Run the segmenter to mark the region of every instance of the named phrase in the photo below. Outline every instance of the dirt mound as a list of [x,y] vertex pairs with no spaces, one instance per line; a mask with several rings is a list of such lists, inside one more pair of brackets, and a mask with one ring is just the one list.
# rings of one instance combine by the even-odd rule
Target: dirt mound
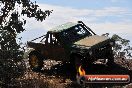
[[[41,73],[32,72],[30,69],[27,70],[24,75],[17,79],[16,79],[15,83],[15,87],[20,88],[81,88],[83,87],[76,83],[76,81],[71,80],[71,76],[76,75],[73,73],[75,72],[71,70],[73,69],[69,67],[71,67],[70,64],[66,63],[67,64],[60,64],[56,65],[49,70],[45,70]],[[85,69],[87,74],[126,74],[130,75],[131,79],[132,79],[132,60],[130,59],[123,59],[119,58],[115,60],[115,64],[111,67],[107,67],[106,65],[101,65],[95,64],[97,65],[91,65],[86,69]],[[123,87],[126,88],[132,88],[132,80],[130,84],[91,84],[87,85],[87,88],[119,88]]]
[[115,63],[119,64],[120,66],[124,67],[129,70],[132,70],[132,59],[128,59],[120,58],[116,58],[115,61]]
[[30,70],[29,70],[25,72],[24,76],[20,77],[21,78],[16,79],[15,84],[13,87],[14,88],[14,86],[17,88],[69,88],[71,86],[75,86],[73,87],[78,86],[80,86],[76,83],[74,83],[69,79],[63,79],[65,78],[58,76],[60,77],[58,77],[51,75],[50,76],[48,75],[42,74],[44,73],[39,73],[33,72]]

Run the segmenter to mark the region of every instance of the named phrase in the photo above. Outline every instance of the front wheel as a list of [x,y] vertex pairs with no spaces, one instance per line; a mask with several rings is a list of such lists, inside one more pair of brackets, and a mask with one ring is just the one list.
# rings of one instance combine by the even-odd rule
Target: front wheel
[[108,58],[107,65],[109,66],[113,66],[114,62],[114,56],[112,52],[109,54],[108,53],[107,60]]
[[74,67],[76,70],[77,71],[80,65],[81,67],[82,65],[82,56],[78,55],[73,55],[70,62],[71,62],[71,63]]
[[40,72],[43,66],[43,60],[42,56],[39,52],[35,51],[32,51],[29,55],[29,64],[31,69],[36,72]]
[[71,78],[72,80],[76,80],[76,75],[79,74],[79,68],[81,65],[83,69],[83,62],[82,61],[83,57],[81,55],[75,54],[71,56],[71,58],[70,62],[73,69],[74,75],[72,72],[72,77]]

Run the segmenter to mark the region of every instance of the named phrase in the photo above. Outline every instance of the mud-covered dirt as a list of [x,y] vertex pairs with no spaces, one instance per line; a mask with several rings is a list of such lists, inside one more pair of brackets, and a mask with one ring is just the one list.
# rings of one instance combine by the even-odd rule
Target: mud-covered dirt
[[[12,87],[15,88],[13,87],[17,88],[81,88],[84,86],[80,86],[75,80],[71,79],[75,77],[73,76],[76,76],[74,70],[70,67],[72,67],[71,64],[67,63],[66,63],[62,65],[59,64],[54,66],[49,70],[46,70],[46,69],[40,73],[34,72],[33,72],[28,68],[24,75],[19,78],[15,80],[15,86]],[[123,59],[117,58],[119,59],[115,59],[115,65],[114,63],[112,67],[109,67],[103,64],[99,64],[89,65],[87,69],[85,69],[87,75],[88,74],[123,74],[130,75],[130,80],[131,78],[132,79],[132,61],[131,59]],[[125,84],[121,83],[123,84],[88,84],[87,83],[86,88],[132,88],[132,80],[131,80],[130,83]]]

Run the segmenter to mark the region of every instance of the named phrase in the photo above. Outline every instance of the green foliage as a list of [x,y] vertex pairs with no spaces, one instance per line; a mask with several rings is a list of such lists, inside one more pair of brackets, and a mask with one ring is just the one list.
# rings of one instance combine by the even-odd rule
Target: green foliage
[[[38,21],[42,21],[45,20],[46,17],[49,16],[52,11],[46,10],[47,11],[43,11],[37,7],[39,7],[40,6],[36,5],[36,2],[34,2],[34,3],[29,0],[0,0],[1,7],[0,24],[0,40],[1,50],[6,51],[10,51],[10,56],[9,54],[8,58],[20,58],[20,57],[22,53],[21,51],[20,53],[20,45],[18,45],[16,41],[17,35],[25,30],[23,27],[25,25],[26,21],[27,20],[21,19],[22,15],[24,15],[30,18],[33,17]],[[16,10],[21,6],[21,11]],[[18,6],[15,5],[17,4]]]
[[115,34],[112,36],[112,39],[116,40],[115,41],[114,52],[116,57],[122,57],[122,56],[124,57],[129,56],[127,57],[132,57],[131,55],[132,51],[132,47],[129,45],[130,41],[126,39],[120,37],[119,35]]
[[[26,23],[26,20],[22,19],[22,17],[23,15],[28,17],[30,18],[34,18],[38,21],[42,21],[45,20],[46,17],[49,16],[52,11],[46,10],[47,11],[42,11],[36,3],[37,2],[32,2],[29,0],[0,0],[0,34],[0,82],[8,83],[10,83],[5,80],[10,79],[7,81],[9,81],[13,78],[18,76],[15,75],[20,75],[19,72],[21,73],[24,65],[17,64],[21,62],[22,62],[23,56],[24,51],[23,50],[17,42],[17,35],[21,33],[25,30],[23,27]],[[22,10],[17,10],[20,8]],[[20,37],[19,40],[21,39]]]
[[[130,40],[125,39],[116,34],[114,34],[114,36],[113,34],[111,38],[114,40],[115,40],[115,44],[113,48],[114,54],[116,59],[117,58],[121,58],[119,57],[123,58],[127,58],[125,57],[130,58],[132,58],[132,48],[129,43],[130,43]],[[107,36],[108,38],[109,34],[110,33],[104,33],[106,34],[102,34],[102,36]]]

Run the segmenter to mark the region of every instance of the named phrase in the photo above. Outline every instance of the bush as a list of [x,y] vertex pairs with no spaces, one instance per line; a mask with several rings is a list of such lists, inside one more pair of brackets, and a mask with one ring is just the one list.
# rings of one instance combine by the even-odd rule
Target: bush
[[0,85],[6,87],[4,86],[9,87],[10,83],[14,81],[14,79],[22,75],[23,75],[24,72],[26,68],[25,65],[24,61],[22,60],[16,61],[18,60],[7,58],[9,59],[0,59]]

